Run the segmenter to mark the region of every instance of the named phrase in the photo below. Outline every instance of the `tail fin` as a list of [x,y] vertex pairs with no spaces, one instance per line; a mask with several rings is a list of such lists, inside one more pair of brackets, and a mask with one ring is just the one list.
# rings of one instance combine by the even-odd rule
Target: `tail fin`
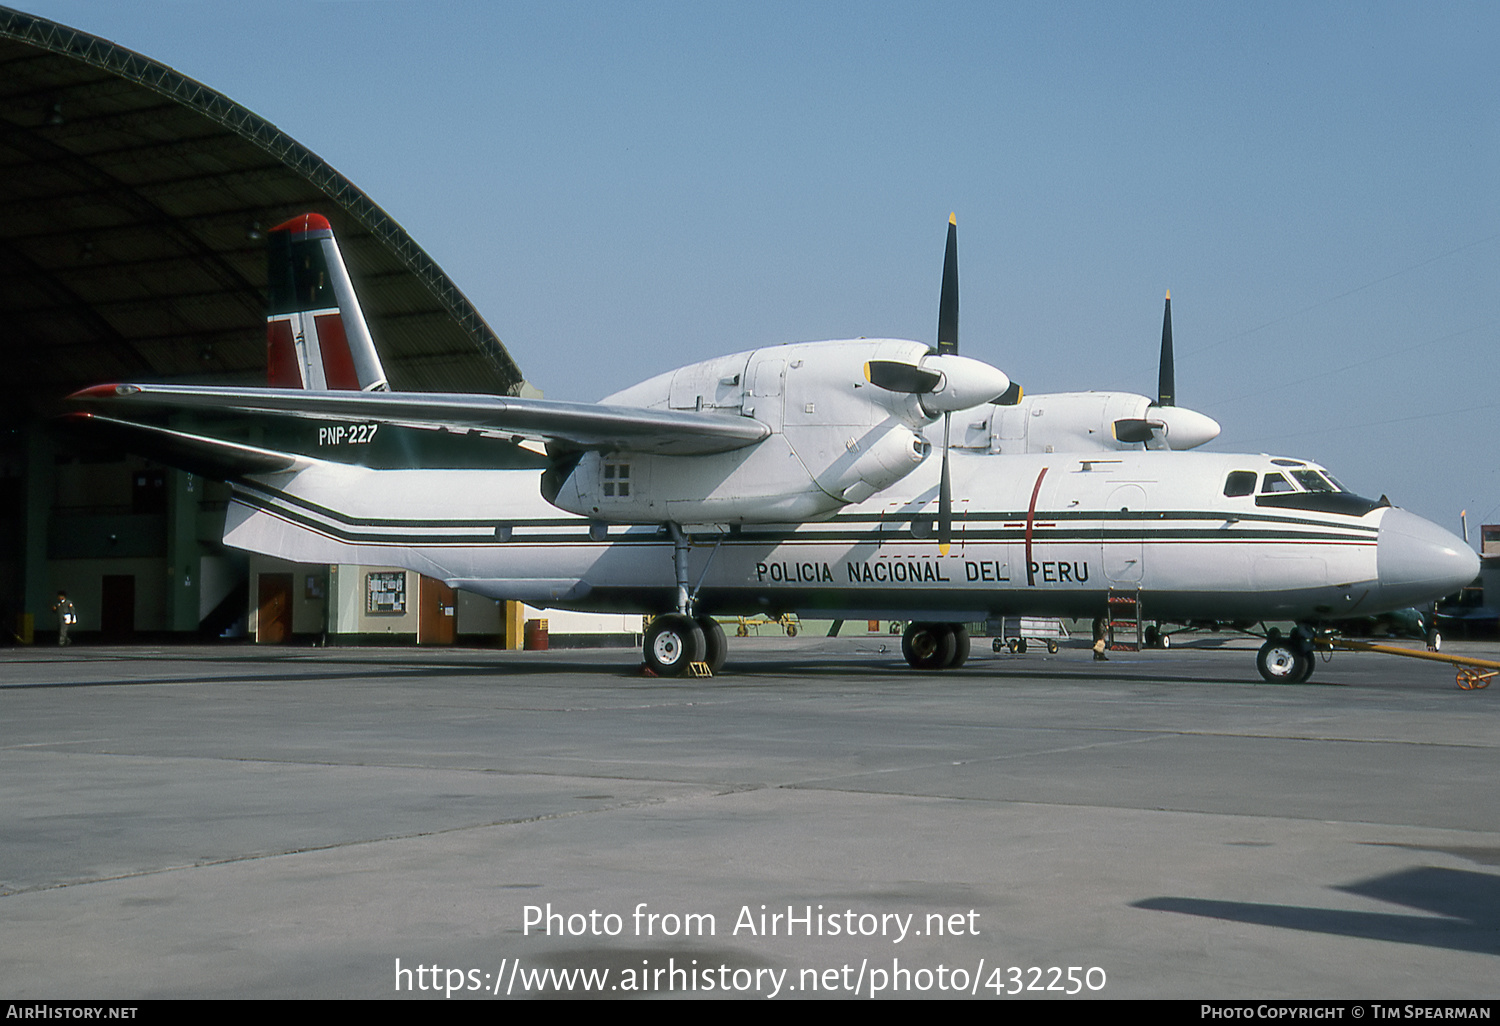
[[268,232],[268,280],[270,300],[267,321],[268,384],[273,387],[319,390],[385,391],[390,388],[329,222],[319,214],[309,213],[291,219]]

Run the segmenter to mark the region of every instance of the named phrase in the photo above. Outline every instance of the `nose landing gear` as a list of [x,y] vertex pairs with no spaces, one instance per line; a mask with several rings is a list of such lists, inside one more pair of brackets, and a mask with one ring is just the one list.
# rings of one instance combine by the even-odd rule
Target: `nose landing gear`
[[1266,641],[1257,654],[1257,669],[1267,682],[1293,684],[1303,683],[1309,679],[1316,665],[1310,630],[1300,625],[1287,637],[1281,637],[1279,630],[1273,629],[1268,633]]

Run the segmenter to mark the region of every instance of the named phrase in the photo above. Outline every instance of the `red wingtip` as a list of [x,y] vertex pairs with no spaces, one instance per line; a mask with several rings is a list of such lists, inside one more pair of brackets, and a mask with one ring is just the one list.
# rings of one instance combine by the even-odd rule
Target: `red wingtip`
[[310,212],[295,217],[270,230],[274,232],[285,231],[301,234],[316,231],[331,231],[331,226],[328,220],[320,214]]
[[140,391],[138,386],[123,384],[114,384],[110,383],[92,386],[79,390],[67,397],[69,399],[86,399],[113,398],[127,396]]

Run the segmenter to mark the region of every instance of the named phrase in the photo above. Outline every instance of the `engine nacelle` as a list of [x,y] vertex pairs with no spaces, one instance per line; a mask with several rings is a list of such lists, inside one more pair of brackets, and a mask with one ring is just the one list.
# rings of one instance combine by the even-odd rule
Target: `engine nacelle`
[[[863,339],[776,346],[706,361],[660,375],[607,398],[609,404],[754,417],[772,430],[771,436],[747,448],[712,455],[668,456],[625,453],[584,453],[549,493],[550,500],[562,509],[604,521],[634,523],[769,523],[818,519],[891,486],[919,466],[932,450],[921,431],[933,420],[920,395],[883,389],[867,381],[864,366],[871,360],[916,364],[931,353],[927,346],[913,341]],[[970,378],[987,365],[968,359],[960,370]],[[1001,372],[990,369],[1002,388],[1009,384]],[[951,394],[943,402],[960,402]]]
[[664,456],[624,453],[583,455],[551,501],[561,509],[602,521],[621,523],[770,523],[815,520],[868,497],[905,477],[928,456],[930,445],[907,426],[890,421],[841,448],[841,456],[814,476],[783,434],[775,434],[752,447],[727,453],[701,456]]
[[1016,406],[982,408],[970,414],[954,414],[952,444],[956,447],[1004,454],[1138,450],[1145,448],[1185,451],[1217,438],[1221,427],[1213,419],[1185,407],[1161,407],[1144,395],[1114,392],[1077,392],[1029,394]]

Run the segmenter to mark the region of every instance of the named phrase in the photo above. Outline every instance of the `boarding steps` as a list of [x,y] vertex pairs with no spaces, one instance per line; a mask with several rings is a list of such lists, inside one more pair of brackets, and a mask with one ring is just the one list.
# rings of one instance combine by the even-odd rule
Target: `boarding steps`
[[1141,612],[1141,598],[1139,589],[1111,589],[1107,596],[1107,643],[1110,651],[1138,652],[1144,648],[1143,623]]

